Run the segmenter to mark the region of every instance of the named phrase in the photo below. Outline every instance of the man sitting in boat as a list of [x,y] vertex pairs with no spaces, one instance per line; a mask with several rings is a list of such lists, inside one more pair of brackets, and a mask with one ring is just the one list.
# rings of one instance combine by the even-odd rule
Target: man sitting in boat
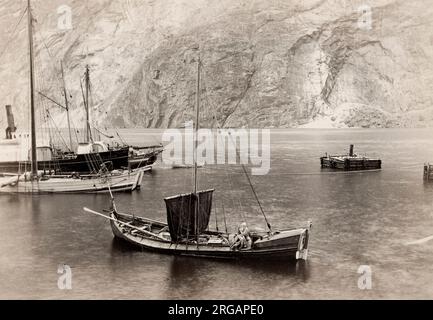
[[251,239],[249,230],[246,223],[244,222],[239,225],[238,229],[238,233],[234,236],[232,245],[231,246],[232,250],[250,249],[252,244],[252,239]]

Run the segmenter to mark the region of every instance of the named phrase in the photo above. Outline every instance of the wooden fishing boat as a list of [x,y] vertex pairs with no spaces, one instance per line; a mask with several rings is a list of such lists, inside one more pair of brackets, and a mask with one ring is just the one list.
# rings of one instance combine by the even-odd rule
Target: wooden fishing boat
[[[285,230],[281,230],[270,232],[251,232],[252,244],[250,248],[243,248],[239,250],[234,250],[230,239],[235,235],[214,231],[203,231],[196,237],[190,239],[184,238],[173,241],[170,232],[170,226],[166,223],[160,222],[112,211],[109,218],[112,230],[114,236],[131,244],[138,248],[161,253],[197,257],[233,259],[262,259],[295,260],[301,259],[306,260],[308,256],[308,250],[310,229],[311,225],[302,228]],[[104,216],[104,214],[85,208],[87,212]]]
[[198,257],[233,259],[267,259],[290,260],[307,259],[311,224],[309,221],[306,227],[293,229],[273,230],[268,220],[246,171],[243,167],[249,183],[255,196],[267,225],[269,231],[259,232],[249,231],[245,222],[240,225],[237,232],[232,234],[227,232],[209,231],[209,222],[212,209],[213,190],[197,191],[197,157],[199,109],[200,60],[198,60],[198,72],[196,110],[194,173],[194,185],[192,193],[182,194],[171,197],[165,198],[167,223],[123,213],[118,212],[113,196],[111,200],[111,208],[108,216],[99,212],[84,207],[85,211],[105,218],[110,220],[112,231],[115,237],[123,240],[139,248],[168,254]]
[[[251,246],[247,248],[233,249],[233,240],[236,235],[222,232],[203,230],[208,226],[204,222],[196,235],[193,231],[189,236],[183,231],[181,235],[177,234],[178,225],[156,221],[127,214],[119,213],[113,209],[108,217],[101,213],[85,208],[87,212],[109,218],[114,236],[131,244],[138,248],[161,253],[197,257],[236,259],[267,259],[288,260],[307,259],[311,223],[303,228],[265,232],[251,232],[250,236],[252,240]],[[183,202],[186,198],[191,198],[192,194],[165,200],[169,201]],[[213,191],[198,192],[199,199],[209,199],[200,196]],[[170,217],[168,212],[168,220],[172,221]],[[202,203],[198,206],[202,208]]]
[[321,167],[324,168],[336,169],[349,171],[358,170],[376,170],[381,169],[382,163],[380,159],[365,157],[354,154],[353,149],[353,145],[350,145],[350,149],[349,154],[343,155],[327,155],[320,158]]

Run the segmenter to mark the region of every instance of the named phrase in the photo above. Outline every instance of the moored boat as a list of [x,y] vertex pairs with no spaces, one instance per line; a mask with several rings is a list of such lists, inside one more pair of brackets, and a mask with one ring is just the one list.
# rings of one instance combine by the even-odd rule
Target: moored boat
[[[270,232],[249,232],[252,242],[250,247],[233,249],[233,240],[236,235],[222,232],[202,230],[197,236],[191,234],[190,238],[185,237],[181,238],[175,237],[175,242],[171,234],[176,234],[174,229],[166,223],[121,213],[114,210],[110,212],[110,223],[114,236],[129,243],[138,248],[166,254],[199,257],[233,259],[267,259],[288,260],[307,259],[311,223],[298,229],[282,230]],[[104,215],[89,209],[84,209],[89,212]]]
[[[141,170],[135,172],[123,171],[124,172],[110,170],[109,167],[113,163],[100,163],[92,159],[86,159],[88,164],[94,166],[95,171],[98,170],[96,174],[89,175],[84,177],[76,174],[69,176],[64,175],[60,176],[53,175],[51,170],[38,171],[38,153],[36,132],[35,105],[35,89],[33,49],[33,16],[30,0],[27,3],[28,27],[29,49],[29,67],[30,101],[30,116],[31,134],[25,137],[30,140],[30,172],[26,167],[23,174],[13,175],[0,180],[0,193],[28,193],[32,194],[49,193],[67,193],[71,192],[78,193],[92,193],[112,190],[117,191],[134,190],[140,186],[143,175]],[[8,120],[9,126],[6,133],[7,140],[12,140],[14,145],[17,141],[13,134],[15,127],[10,125],[14,117],[10,118],[8,112]],[[43,152],[41,156],[45,156]]]
[[353,152],[353,145],[350,145],[350,150],[348,154],[344,155],[327,155],[320,158],[321,167],[324,168],[336,169],[348,171],[363,170],[377,170],[381,169],[382,163],[381,159],[367,157],[358,155]]
[[94,193],[115,192],[131,192],[140,188],[144,174],[142,170],[133,172],[113,172],[97,176],[96,175],[82,176],[67,176],[49,175],[41,173],[37,177],[33,177],[28,173],[21,175],[5,177],[0,179],[0,193],[21,193],[38,194],[61,193]]

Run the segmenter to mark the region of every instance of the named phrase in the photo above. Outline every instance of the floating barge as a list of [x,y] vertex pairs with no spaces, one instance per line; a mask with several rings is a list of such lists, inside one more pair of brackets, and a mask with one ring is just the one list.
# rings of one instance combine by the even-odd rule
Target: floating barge
[[327,168],[343,170],[347,171],[358,170],[374,170],[381,169],[381,165],[382,163],[380,159],[369,158],[360,156],[354,154],[354,146],[350,144],[350,149],[349,154],[345,155],[333,155],[335,156],[327,155],[320,158],[321,166],[323,168]]
[[433,181],[433,165],[432,165],[428,163],[424,165],[424,180],[427,181]]

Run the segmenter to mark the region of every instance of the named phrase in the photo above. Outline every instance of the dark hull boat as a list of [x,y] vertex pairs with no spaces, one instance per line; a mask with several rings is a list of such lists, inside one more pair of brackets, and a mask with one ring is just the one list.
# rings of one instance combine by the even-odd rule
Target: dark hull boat
[[[111,162],[114,170],[116,170],[128,168],[129,154],[129,148],[122,148],[120,149],[90,154],[66,154],[59,157],[58,158],[54,157],[50,160],[46,160],[38,161],[38,170],[52,171],[58,174],[64,174],[76,172],[78,173],[85,174],[91,173],[95,171],[95,169],[92,163],[100,163]],[[16,174],[22,172],[24,168],[30,168],[32,162],[29,161],[25,162],[0,162],[0,172],[7,173],[12,173]]]
[[365,157],[359,156],[353,153],[353,145],[351,145],[349,154],[345,155],[327,155],[320,158],[321,167],[324,168],[336,169],[348,171],[367,170],[376,170],[381,169],[382,163],[380,159],[376,159]]
[[[86,136],[85,143],[78,143],[78,147],[74,152],[70,125],[68,119],[69,138],[70,142],[67,146],[68,152],[63,151],[54,147],[51,141],[45,141],[36,147],[37,158],[37,170],[63,175],[72,173],[87,174],[97,173],[102,163],[109,163],[112,169],[117,170],[146,168],[154,164],[163,149],[162,145],[145,147],[133,147],[125,145],[113,147],[102,141],[94,141],[90,129],[89,119],[87,118]],[[24,172],[31,167],[31,163],[29,155],[31,148],[27,141],[31,135],[23,133],[17,134],[14,118],[11,105],[6,105],[6,113],[8,126],[6,129],[6,139],[0,141],[0,174],[19,174]],[[89,71],[86,67],[86,88],[89,88]],[[67,95],[65,90],[65,108],[69,113]],[[85,99],[86,110],[88,110],[87,99]],[[42,96],[54,101],[45,95]],[[113,137],[105,135],[106,137],[113,138]]]
[[[78,153],[53,152],[51,147],[40,147],[36,149],[39,155],[37,164],[40,171],[48,171],[57,174],[69,174],[74,173],[85,174],[89,174],[97,172],[103,163],[110,163],[112,170],[122,170],[126,169],[133,170],[143,168],[150,168],[156,161],[161,150],[154,150],[139,154],[135,154],[130,147],[108,148],[104,143],[97,143],[104,147],[104,151],[87,153]],[[0,161],[0,173],[17,174],[21,173],[27,170],[31,167],[31,161]]]
[[118,213],[113,199],[113,204],[109,216],[86,208],[84,210],[91,213],[102,216],[110,220],[112,231],[115,237],[127,242],[138,248],[166,254],[186,256],[228,259],[261,259],[292,260],[307,259],[311,223],[302,228],[264,232],[249,232],[247,237],[251,240],[249,245],[238,246],[238,233],[234,234],[208,230],[209,219],[211,214],[213,189],[194,193],[180,195],[165,199],[167,210],[167,223],[161,222],[124,213]]
[[168,225],[161,222],[152,222],[146,219],[122,214],[115,214],[114,211],[111,215],[111,226],[114,236],[135,246],[138,248],[161,253],[175,255],[199,257],[231,259],[269,259],[286,260],[307,259],[308,251],[309,228],[304,228],[292,230],[282,230],[271,234],[267,233],[250,233],[253,243],[250,249],[233,250],[230,245],[230,234],[213,231],[205,231],[198,238],[198,243],[195,239],[190,241],[172,242],[168,232]]
[[186,256],[229,259],[269,259],[288,260],[307,259],[309,238],[311,223],[305,228],[264,232],[249,232],[248,236],[251,240],[250,245],[242,246],[237,246],[237,234],[232,234],[208,230],[209,219],[211,214],[213,190],[209,190],[180,195],[165,199],[167,210],[167,223],[157,221],[117,212],[114,202],[109,217],[97,212],[85,208],[86,211],[109,218],[114,236],[131,244],[138,248],[161,253]]

